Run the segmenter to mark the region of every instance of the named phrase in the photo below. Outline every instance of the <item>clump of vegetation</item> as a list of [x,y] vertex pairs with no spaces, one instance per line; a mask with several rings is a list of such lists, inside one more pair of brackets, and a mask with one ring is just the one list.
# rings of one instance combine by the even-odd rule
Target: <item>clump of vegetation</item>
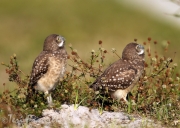
[[[55,110],[59,108],[61,104],[65,103],[70,104],[74,104],[75,110],[80,105],[86,106],[90,108],[98,108],[102,114],[103,110],[112,111],[116,111],[123,110],[129,113],[136,113],[141,114],[152,117],[161,121],[169,125],[179,125],[180,115],[180,80],[179,75],[177,72],[177,64],[173,62],[173,57],[171,58],[152,50],[153,49],[152,45],[158,46],[157,41],[152,42],[151,38],[148,38],[148,41],[143,43],[146,49],[146,58],[145,71],[143,75],[140,79],[136,86],[133,90],[131,95],[128,95],[129,103],[130,104],[126,104],[122,101],[115,101],[105,94],[97,93],[88,87],[97,77],[101,75],[104,70],[108,65],[106,65],[106,59],[107,54],[112,53],[118,57],[116,58],[120,58],[115,49],[112,49],[112,51],[108,51],[102,47],[102,41],[99,41],[99,48],[96,50],[92,50],[88,61],[84,61],[80,56],[76,50],[70,45],[71,52],[68,57],[70,70],[66,72],[64,77],[60,80],[59,84],[53,92],[54,106]],[[5,90],[0,96],[0,103],[5,104],[9,106],[13,109],[14,113],[21,113],[24,117],[31,114],[38,116],[41,116],[42,110],[47,108],[47,102],[45,97],[42,92],[37,92],[35,96],[31,97],[30,102],[26,102],[28,84],[29,80],[29,76],[22,72],[19,67],[18,62],[16,55],[13,55],[10,59],[10,64],[1,64],[6,67],[6,71],[9,75],[9,81],[14,82],[18,85],[13,91]],[[168,53],[168,47],[170,44],[168,41],[163,48],[164,53]],[[3,86],[8,86],[4,84]]]
[[[134,90],[134,94],[133,99],[134,99],[136,104],[132,109],[137,110],[137,111],[147,115],[150,116],[154,117],[154,118],[162,121],[166,124],[168,124],[175,125],[176,123],[180,118],[180,80],[179,75],[177,71],[177,63],[173,62],[174,58],[174,55],[173,58],[172,58],[162,55],[156,51],[154,51],[151,48],[152,43],[157,47],[157,41],[152,42],[150,38],[148,38],[148,42],[144,42],[145,47],[146,45],[147,59],[146,57],[145,71],[144,75],[140,80],[136,90]],[[168,47],[170,44],[169,40],[168,42],[167,41],[163,46],[163,50],[164,54],[168,52]]]

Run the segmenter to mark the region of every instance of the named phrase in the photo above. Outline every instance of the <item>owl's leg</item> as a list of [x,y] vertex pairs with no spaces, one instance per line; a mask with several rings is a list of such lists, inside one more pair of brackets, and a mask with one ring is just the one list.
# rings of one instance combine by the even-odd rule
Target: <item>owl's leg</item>
[[47,97],[48,106],[52,106],[53,104],[51,93],[48,92],[50,91],[46,91],[45,94]]
[[123,99],[127,105],[129,103],[126,98],[127,96],[127,92],[124,90],[120,90],[120,89],[116,91],[112,93],[111,92],[111,97],[118,100],[122,100]]
[[48,104],[52,104],[52,97],[50,93],[49,96],[47,98]]
[[126,97],[123,97],[123,99],[127,105],[129,103]]
[[133,96],[131,92],[129,92],[126,97],[126,100],[129,101],[131,99],[129,98]]

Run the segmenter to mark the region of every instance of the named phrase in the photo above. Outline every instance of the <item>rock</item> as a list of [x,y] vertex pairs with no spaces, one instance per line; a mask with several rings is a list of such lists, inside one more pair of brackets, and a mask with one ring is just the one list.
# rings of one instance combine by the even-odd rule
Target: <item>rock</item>
[[43,114],[43,117],[33,121],[29,123],[28,127],[32,127],[39,128],[41,127],[50,128],[53,126],[61,127],[66,128],[92,128],[117,128],[121,127],[134,128],[148,127],[150,128],[152,127],[161,128],[163,127],[159,123],[155,123],[154,121],[147,118],[143,118],[139,116],[135,115],[129,115],[125,113],[121,112],[112,112],[104,111],[101,115],[98,109],[94,109],[90,110],[89,109],[88,107],[80,106],[76,109],[75,109],[74,105],[69,105],[63,104],[65,105],[62,105],[60,110],[47,109],[43,111],[42,116]]

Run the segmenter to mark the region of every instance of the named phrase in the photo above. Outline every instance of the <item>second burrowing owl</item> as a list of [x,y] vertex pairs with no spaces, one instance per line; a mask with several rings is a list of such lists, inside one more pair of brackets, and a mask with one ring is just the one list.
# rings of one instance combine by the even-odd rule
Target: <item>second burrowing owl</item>
[[142,45],[135,43],[129,43],[124,49],[122,53],[122,58],[112,64],[104,71],[102,75],[98,77],[92,85],[89,86],[94,89],[96,91],[100,89],[106,91],[110,94],[112,98],[120,100],[120,99],[124,99],[127,102],[126,98],[128,93],[130,92],[137,82],[142,74],[144,70],[144,61],[145,53],[144,48]]

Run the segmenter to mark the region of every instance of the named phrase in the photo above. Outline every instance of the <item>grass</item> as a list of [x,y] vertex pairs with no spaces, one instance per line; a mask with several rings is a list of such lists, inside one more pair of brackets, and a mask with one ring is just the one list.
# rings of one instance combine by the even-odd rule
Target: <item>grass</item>
[[[110,111],[118,111],[122,110],[128,113],[132,114],[132,113],[150,117],[154,119],[162,122],[168,126],[179,126],[178,120],[180,120],[179,116],[180,114],[180,96],[180,80],[179,75],[177,71],[177,64],[172,57],[167,56],[163,54],[168,52],[169,42],[165,42],[168,44],[162,49],[164,53],[160,53],[153,48],[155,46],[157,47],[162,46],[156,41],[149,39],[143,43],[146,48],[146,55],[147,57],[145,67],[145,72],[139,81],[136,87],[132,92],[132,95],[129,95],[129,104],[126,104],[121,101],[115,101],[108,96],[102,94],[100,89],[99,93],[95,92],[88,87],[102,72],[108,65],[105,64],[107,56],[111,53],[115,56],[120,57],[115,50],[111,51],[106,50],[103,46],[102,41],[99,41],[99,46],[93,51],[91,53],[88,61],[83,60],[79,54],[74,48],[73,46],[69,46],[70,51],[69,62],[69,67],[71,70],[66,72],[66,74],[57,87],[53,92],[54,106],[56,108],[60,107],[60,105],[64,103],[71,104],[75,104],[74,108],[77,109],[79,105],[87,106],[91,109],[95,108],[99,109],[100,114],[102,114],[103,110]],[[12,55],[9,64],[2,64],[6,67],[6,71],[9,76],[9,81],[14,82],[17,86],[17,88],[11,92],[7,89],[3,90],[3,95],[0,96],[0,100],[1,104],[8,105],[15,115],[18,113],[23,116],[31,114],[35,114],[37,116],[41,116],[42,110],[47,108],[47,101],[42,92],[39,92],[31,97],[30,102],[26,102],[28,78],[20,69],[16,55]],[[1,110],[2,117],[6,117],[8,112],[4,109]],[[5,83],[4,87],[8,86]]]

